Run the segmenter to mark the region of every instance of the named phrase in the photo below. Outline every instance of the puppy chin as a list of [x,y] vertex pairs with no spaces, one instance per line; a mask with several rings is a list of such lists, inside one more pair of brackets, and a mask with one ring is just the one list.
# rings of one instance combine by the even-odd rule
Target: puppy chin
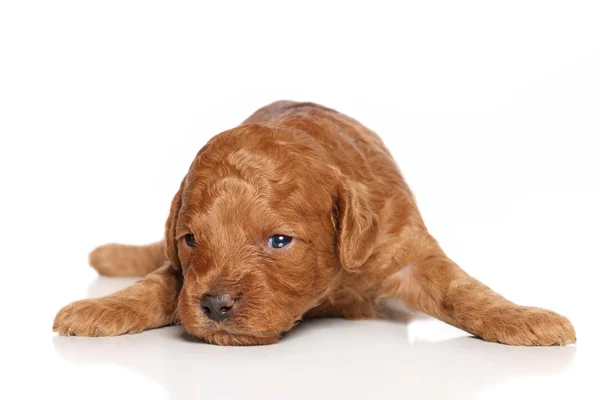
[[276,343],[280,338],[277,336],[271,336],[263,337],[247,335],[233,334],[221,330],[200,335],[198,334],[191,333],[184,328],[184,336],[187,340],[203,342],[216,345],[229,346],[244,346],[267,345]]

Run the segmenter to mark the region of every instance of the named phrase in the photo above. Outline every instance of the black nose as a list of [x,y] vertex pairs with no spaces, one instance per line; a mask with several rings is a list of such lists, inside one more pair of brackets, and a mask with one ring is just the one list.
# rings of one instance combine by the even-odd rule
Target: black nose
[[221,294],[213,295],[205,294],[201,299],[201,307],[204,314],[213,320],[218,321],[223,321],[232,314],[232,309],[235,301],[234,301],[233,297],[228,294]]

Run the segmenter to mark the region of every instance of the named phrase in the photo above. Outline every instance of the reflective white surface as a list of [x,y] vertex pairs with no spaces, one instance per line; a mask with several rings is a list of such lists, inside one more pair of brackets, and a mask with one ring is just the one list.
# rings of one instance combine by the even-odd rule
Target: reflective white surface
[[[20,372],[0,388],[0,394],[20,393],[29,396],[47,394],[65,399],[102,399],[111,398],[184,399],[205,397],[273,399],[340,398],[361,399],[375,397],[383,399],[408,398],[489,399],[537,397],[544,398],[595,398],[598,393],[594,380],[597,376],[598,345],[594,341],[596,322],[589,320],[586,313],[569,313],[578,331],[579,341],[576,346],[541,348],[514,347],[484,342],[442,323],[421,315],[406,323],[391,321],[349,321],[337,319],[318,319],[303,322],[275,345],[254,347],[222,347],[188,341],[182,338],[180,327],[168,327],[139,334],[108,338],[59,337],[50,333],[51,318],[56,308],[50,307],[51,301],[38,305],[45,315],[36,323],[37,331],[6,336],[4,342]],[[126,286],[134,279],[95,278],[90,270],[85,272],[88,279],[87,295],[96,297]]]
[[175,327],[146,333],[136,337],[131,336],[93,341],[89,339],[58,337],[53,339],[53,345],[58,357],[69,364],[66,369],[92,370],[104,365],[120,367],[106,370],[101,376],[110,380],[113,375],[129,376],[135,382],[151,382],[144,390],[152,390],[174,399],[187,399],[192,395],[206,395],[239,398],[251,393],[258,398],[286,398],[295,399],[339,397],[362,399],[376,394],[380,398],[416,397],[471,398],[494,398],[485,394],[501,386],[512,393],[522,381],[536,382],[533,386],[544,385],[546,389],[536,390],[537,394],[555,394],[556,390],[566,390],[571,383],[564,375],[575,359],[577,348],[508,348],[461,335],[438,341],[411,339],[406,326],[380,321],[351,322],[338,320],[318,320],[304,323],[275,346],[262,347],[226,348],[185,342]]

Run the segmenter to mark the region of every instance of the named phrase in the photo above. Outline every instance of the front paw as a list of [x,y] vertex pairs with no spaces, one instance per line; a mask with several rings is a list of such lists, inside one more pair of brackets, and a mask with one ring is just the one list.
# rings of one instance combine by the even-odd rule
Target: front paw
[[477,330],[478,336],[487,341],[498,342],[511,345],[542,346],[575,344],[576,338],[575,331],[568,319],[554,312],[540,308],[515,306],[496,309],[484,316]]
[[54,319],[53,330],[61,335],[72,336],[115,336],[130,333],[138,333],[143,331],[145,326],[145,321],[134,311],[129,307],[118,301],[110,299],[103,298],[99,299],[80,300],[70,304],[60,310]]

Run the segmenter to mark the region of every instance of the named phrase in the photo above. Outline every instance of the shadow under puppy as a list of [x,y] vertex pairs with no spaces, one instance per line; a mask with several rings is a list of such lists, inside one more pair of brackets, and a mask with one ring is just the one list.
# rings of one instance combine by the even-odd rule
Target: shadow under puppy
[[348,116],[315,104],[280,101],[258,110],[240,126],[213,137],[198,153],[174,198],[166,225],[164,241],[146,246],[104,245],[90,254],[90,262],[101,274],[113,276],[147,275],[129,287],[103,298],[77,301],[58,311],[53,329],[63,335],[108,336],[139,332],[180,322],[189,337],[220,345],[253,345],[274,343],[301,318],[324,316],[351,318],[385,317],[401,306],[426,313],[488,341],[517,345],[565,345],[576,342],[574,329],[566,318],[549,310],[515,305],[470,276],[448,258],[426,228],[413,197],[388,150],[377,135]]

